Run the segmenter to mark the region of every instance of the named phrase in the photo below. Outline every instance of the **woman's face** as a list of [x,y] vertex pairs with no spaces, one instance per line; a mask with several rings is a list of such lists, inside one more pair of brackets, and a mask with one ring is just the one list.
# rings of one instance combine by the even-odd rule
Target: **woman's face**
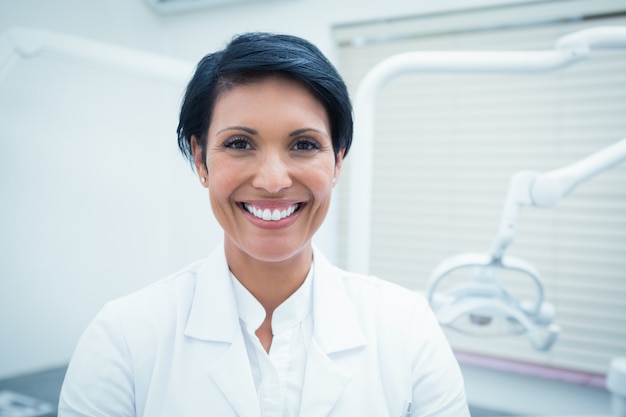
[[338,177],[342,162],[342,154],[334,156],[328,117],[322,104],[300,83],[286,78],[270,77],[248,84],[237,86],[221,94],[215,104],[207,139],[206,161],[202,161],[202,152],[194,141],[194,160],[199,174],[208,178],[203,186],[208,187],[212,209],[225,234],[226,253],[267,262],[279,262],[289,260],[298,255],[310,256],[311,239],[322,223],[328,211],[334,180]]

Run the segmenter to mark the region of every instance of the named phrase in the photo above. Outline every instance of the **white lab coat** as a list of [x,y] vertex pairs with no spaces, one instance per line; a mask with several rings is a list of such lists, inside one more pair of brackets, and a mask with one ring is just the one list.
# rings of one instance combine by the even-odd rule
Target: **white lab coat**
[[[224,252],[221,246],[205,260],[133,294],[108,303],[85,331],[74,353],[63,385],[59,407],[59,417],[90,416],[168,416],[260,417],[259,404],[238,317],[234,295]],[[424,298],[417,294],[376,278],[347,273],[330,265],[320,252],[314,250],[315,273],[313,284],[313,337],[309,348],[299,417],[412,416],[469,417],[461,373],[450,348]]]

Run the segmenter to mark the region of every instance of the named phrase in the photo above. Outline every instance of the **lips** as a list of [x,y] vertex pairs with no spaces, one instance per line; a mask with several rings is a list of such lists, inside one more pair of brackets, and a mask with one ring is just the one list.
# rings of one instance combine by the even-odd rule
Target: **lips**
[[261,219],[265,221],[279,221],[289,217],[301,208],[303,204],[301,203],[296,203],[292,204],[282,207],[263,207],[249,203],[243,203],[242,206],[247,212],[251,214],[255,217]]

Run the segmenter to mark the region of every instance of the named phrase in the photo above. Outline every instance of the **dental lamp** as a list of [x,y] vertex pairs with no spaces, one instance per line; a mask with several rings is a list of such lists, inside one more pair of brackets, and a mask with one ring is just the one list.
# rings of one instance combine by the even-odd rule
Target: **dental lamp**
[[[626,160],[626,138],[572,164],[543,174],[531,171],[520,171],[512,176],[506,198],[498,233],[489,253],[467,253],[454,256],[445,260],[434,269],[427,287],[428,299],[439,321],[443,324],[464,332],[463,325],[457,326],[457,321],[463,317],[469,317],[471,323],[480,326],[490,325],[496,317],[505,322],[500,328],[501,333],[517,334],[528,333],[532,346],[538,350],[550,350],[560,331],[560,327],[552,322],[555,308],[545,301],[539,272],[523,259],[503,255],[514,238],[522,206],[551,207],[582,183]],[[509,270],[530,278],[535,288],[534,300],[521,302],[509,292],[507,288],[495,279],[496,270]],[[437,295],[438,286],[445,277],[462,268],[472,268],[474,272],[471,282]]]
[[[581,183],[626,160],[626,138],[570,166],[542,174],[526,171],[514,174],[511,180],[497,236],[489,252],[461,254],[443,261],[433,271],[427,287],[428,299],[440,323],[464,331],[463,326],[458,326],[459,318],[466,317],[474,328],[496,327],[496,333],[517,334],[527,333],[533,347],[539,350],[548,350],[555,343],[561,327],[553,323],[554,307],[544,300],[543,287],[539,272],[525,260],[504,254],[515,235],[520,211],[523,206],[551,207]],[[352,160],[359,162],[349,165],[349,207],[360,207],[351,211],[348,221],[349,252],[347,262],[348,269],[363,273],[369,273],[371,216],[373,151],[376,97],[379,91],[389,81],[399,75],[418,72],[457,73],[538,73],[558,70],[575,64],[591,55],[592,50],[626,48],[626,26],[593,28],[575,32],[558,39],[553,50],[532,52],[492,51],[426,51],[402,53],[383,60],[366,74],[357,91],[355,99],[355,136],[359,138],[359,146],[353,149]],[[626,358],[614,358],[606,378],[606,386],[611,394],[613,415],[626,417]],[[520,301],[502,284],[495,279],[495,271],[505,270],[529,278],[535,290],[535,299]],[[469,268],[473,271],[471,282],[440,294],[436,291],[444,278],[453,272]]]
[[590,56],[593,50],[626,48],[626,26],[611,26],[587,29],[575,32],[557,39],[554,50],[540,51],[422,51],[402,53],[388,58],[375,65],[365,76],[358,88],[354,99],[355,119],[354,136],[359,139],[359,145],[351,149],[352,160],[358,162],[349,165],[349,207],[359,207],[352,211],[347,224],[350,250],[347,259],[347,268],[353,271],[367,274],[369,270],[370,246],[373,154],[375,118],[375,105],[378,92],[393,78],[408,73],[539,73],[557,70],[573,65]]
[[[512,256],[504,256],[505,250],[513,240],[521,207],[525,205],[543,207],[551,207],[581,183],[626,159],[626,139],[570,166],[546,173],[522,172],[514,175],[508,192],[499,232],[489,253],[468,253],[455,256],[441,263],[433,272],[427,288],[428,299],[441,324],[474,334],[479,329],[490,329],[488,335],[528,334],[533,347],[539,350],[548,350],[554,343],[560,330],[559,326],[552,323],[554,312],[552,305],[544,301],[543,285],[538,271],[526,261]],[[355,147],[353,159],[359,162],[350,165],[349,205],[360,209],[352,211],[348,225],[350,248],[347,265],[349,269],[363,273],[369,273],[369,253],[372,191],[371,186],[376,95],[386,82],[401,74],[418,72],[459,73],[538,73],[556,70],[572,65],[590,56],[593,49],[626,48],[626,26],[593,28],[572,33],[558,39],[553,50],[532,52],[504,51],[427,51],[398,54],[380,62],[367,73],[357,91],[355,102],[355,136],[359,138],[359,146]],[[535,291],[535,299],[520,301],[502,284],[495,279],[496,270],[504,270],[530,279]],[[470,283],[438,295],[437,290],[443,278],[458,270],[471,268],[474,273]],[[469,317],[469,327],[460,325],[459,320],[462,316]]]
[[[533,347],[539,350],[549,350],[556,339],[561,327],[552,323],[555,308],[544,300],[543,286],[539,272],[523,259],[503,255],[515,236],[521,206],[551,207],[581,183],[626,159],[626,139],[567,167],[546,173],[523,172],[513,175],[497,237],[489,253],[468,253],[455,256],[441,263],[433,272],[427,288],[428,299],[440,323],[458,330],[485,335],[528,334]],[[359,146],[354,149],[356,163],[350,165],[349,201],[351,207],[360,207],[349,216],[350,251],[348,257],[348,269],[368,274],[372,191],[371,186],[376,95],[386,82],[399,75],[414,72],[497,73],[542,72],[556,70],[572,65],[590,56],[593,49],[626,48],[626,27],[616,26],[587,29],[567,35],[557,40],[554,50],[531,52],[437,51],[409,52],[393,56],[379,63],[367,73],[357,91],[355,103],[355,136],[359,138]],[[501,270],[529,278],[535,290],[535,300],[519,301],[494,275]],[[453,272],[465,268],[473,269],[473,277],[470,283],[438,295],[437,290],[442,280]],[[469,317],[469,326],[458,319],[463,316]]]

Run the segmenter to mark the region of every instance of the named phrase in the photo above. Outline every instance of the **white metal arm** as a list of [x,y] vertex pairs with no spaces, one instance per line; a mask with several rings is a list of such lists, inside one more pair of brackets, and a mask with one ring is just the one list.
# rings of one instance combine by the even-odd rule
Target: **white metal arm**
[[534,52],[484,52],[480,51],[466,52],[435,51],[431,52],[412,52],[396,55],[381,62],[369,71],[360,85],[355,98],[355,137],[359,142],[351,151],[349,198],[350,215],[348,222],[349,249],[347,268],[357,272],[368,273],[369,269],[372,192],[371,188],[376,99],[379,91],[387,82],[401,74],[419,72],[492,73],[544,72],[556,70],[572,65],[589,56],[592,49],[626,48],[626,27],[601,27],[576,32],[558,39],[554,50]]
[[517,172],[511,179],[498,234],[491,250],[491,255],[494,261],[500,261],[504,253],[514,238],[520,211],[522,206],[551,207],[564,197],[580,184],[592,178],[600,173],[626,161],[626,138],[601,150],[573,164],[542,174],[530,171]]
[[187,82],[193,72],[194,64],[181,60],[86,39],[47,31],[21,28],[13,28],[3,33],[0,39],[0,81],[20,59],[27,60],[38,56],[69,63],[89,66],[115,72],[120,72],[137,77],[179,85]]
[[[464,316],[469,316],[473,323],[480,326],[489,325],[494,317],[501,317],[515,326],[500,330],[502,334],[527,333],[534,348],[540,350],[549,350],[560,332],[560,327],[552,323],[554,310],[551,304],[544,302],[543,289],[539,272],[527,262],[511,256],[503,255],[514,238],[521,209],[524,206],[551,207],[580,184],[626,160],[626,138],[568,166],[542,174],[529,171],[518,172],[511,179],[498,235],[489,254],[465,253],[448,258],[439,264],[432,273],[427,288],[428,299],[440,323],[462,331],[455,323]],[[495,270],[509,270],[530,278],[535,288],[534,301],[521,302],[495,279]],[[437,291],[441,282],[453,272],[463,268],[472,268],[474,273],[471,281],[442,293]]]

